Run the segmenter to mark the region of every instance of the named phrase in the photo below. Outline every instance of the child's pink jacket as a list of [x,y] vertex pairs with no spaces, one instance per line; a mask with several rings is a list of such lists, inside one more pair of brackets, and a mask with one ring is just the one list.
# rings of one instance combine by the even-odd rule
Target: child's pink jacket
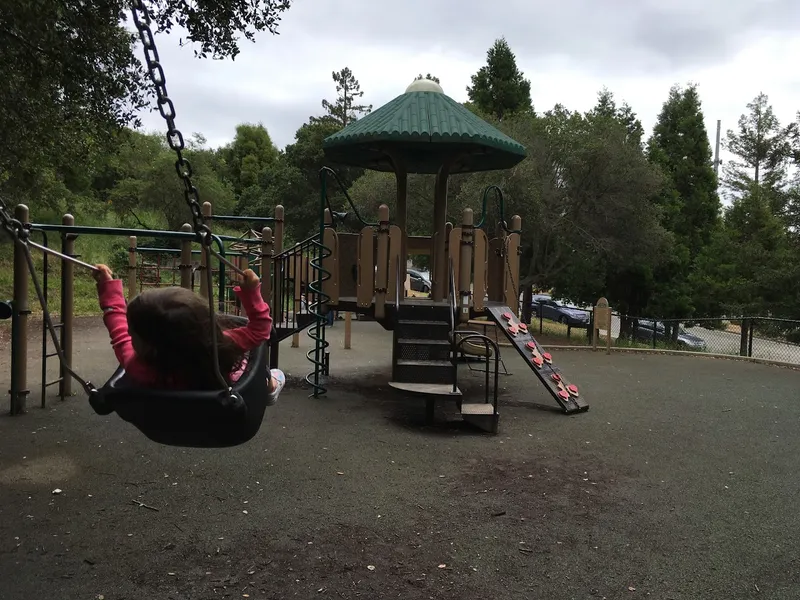
[[[123,291],[122,281],[117,279],[98,282],[98,294],[100,306],[103,311],[103,320],[111,338],[111,343],[118,361],[132,379],[142,386],[154,386],[159,384],[158,374],[136,355],[128,329],[126,310],[127,306]],[[224,331],[224,335],[229,336],[244,352],[254,349],[270,337],[272,322],[269,307],[263,299],[258,288],[246,289],[236,286],[234,289],[249,320],[246,326]],[[245,363],[236,372],[231,374],[231,381],[237,381],[244,370]]]

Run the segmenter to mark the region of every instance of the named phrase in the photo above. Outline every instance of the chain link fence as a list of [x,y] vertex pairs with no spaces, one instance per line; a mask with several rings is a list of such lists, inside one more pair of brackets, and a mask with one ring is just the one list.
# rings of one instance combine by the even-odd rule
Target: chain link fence
[[[623,348],[648,348],[751,357],[800,365],[800,320],[783,319],[768,317],[682,319],[653,319],[613,313],[610,333],[612,346]],[[592,319],[593,315],[591,310],[573,307],[565,307],[563,312],[550,315],[534,313],[530,321],[531,331],[541,337],[544,343],[555,344],[584,345],[591,344]],[[608,330],[601,330],[598,345],[605,345]]]

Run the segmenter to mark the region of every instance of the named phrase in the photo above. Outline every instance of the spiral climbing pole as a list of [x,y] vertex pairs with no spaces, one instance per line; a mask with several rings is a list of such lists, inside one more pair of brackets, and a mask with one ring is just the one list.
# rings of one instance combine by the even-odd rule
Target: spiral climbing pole
[[308,303],[308,310],[313,316],[313,323],[306,333],[313,342],[313,347],[306,353],[307,359],[313,364],[313,371],[306,376],[306,382],[312,386],[312,397],[317,398],[327,392],[327,388],[323,385],[323,378],[329,374],[329,353],[327,349],[330,345],[326,338],[328,305],[331,296],[326,293],[325,282],[330,280],[332,274],[325,260],[333,256],[332,249],[326,245],[326,230],[332,229],[332,213],[326,206],[327,202],[324,181],[323,177],[320,225],[319,233],[311,239],[311,256],[309,260],[310,271],[308,289],[309,294]]

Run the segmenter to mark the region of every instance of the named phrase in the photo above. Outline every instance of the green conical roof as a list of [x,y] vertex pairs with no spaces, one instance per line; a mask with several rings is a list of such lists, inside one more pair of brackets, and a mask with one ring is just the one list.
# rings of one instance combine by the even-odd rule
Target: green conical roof
[[[433,85],[411,85],[409,90],[373,112],[325,139],[322,146],[326,157],[336,163],[381,171],[394,171],[393,156],[404,162],[408,173],[436,173],[445,160],[456,159],[450,174],[511,168],[525,158],[526,150],[523,146],[478,117],[462,105],[446,95],[432,82],[425,82]],[[416,89],[439,89],[436,91],[413,91]]]

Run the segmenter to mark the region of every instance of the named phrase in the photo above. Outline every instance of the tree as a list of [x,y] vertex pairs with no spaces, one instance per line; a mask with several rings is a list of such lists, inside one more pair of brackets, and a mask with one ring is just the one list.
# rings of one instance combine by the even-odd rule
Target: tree
[[690,285],[689,278],[699,255],[711,241],[714,232],[719,225],[720,205],[716,190],[717,184],[712,164],[712,154],[698,93],[695,84],[683,89],[677,86],[671,88],[647,145],[647,159],[664,173],[664,185],[654,200],[662,212],[662,225],[673,234],[672,248],[655,269],[653,298],[648,313],[668,318],[685,318],[692,314],[697,303],[701,303],[705,289]]
[[264,126],[244,123],[237,125],[235,137],[231,143],[220,149],[220,155],[225,164],[226,175],[232,186],[237,197],[250,187],[257,187],[265,171],[271,169],[278,159],[278,150],[273,143],[267,130]]
[[[504,219],[516,213],[522,217],[521,287],[530,284],[540,288],[555,288],[557,295],[579,302],[593,303],[602,295],[625,310],[638,308],[639,304],[628,288],[619,285],[607,292],[612,276],[642,264],[650,265],[664,249],[665,233],[659,224],[656,206],[642,200],[652,197],[660,187],[659,172],[648,163],[638,147],[627,142],[628,133],[624,125],[614,119],[594,118],[557,106],[541,116],[520,112],[497,124],[501,130],[527,147],[528,157],[512,170],[468,176],[450,210],[450,219],[456,219],[461,208],[467,205],[478,213],[483,190],[488,184],[498,184],[503,190],[506,202]],[[488,223],[496,222],[501,215],[491,215]]]
[[472,85],[467,87],[469,100],[476,105],[480,110],[501,120],[507,115],[516,112],[533,110],[531,102],[530,87],[530,81],[524,78],[516,63],[516,58],[505,39],[500,37],[487,52],[487,64],[479,69],[471,78]]
[[[117,0],[99,0],[92,2],[64,2],[60,0],[39,0],[35,2],[5,2],[0,9],[0,82],[0,103],[4,108],[0,113],[0,192],[17,202],[29,198],[29,188],[50,169],[58,179],[70,166],[91,164],[110,150],[114,132],[128,124],[138,125],[136,115],[152,94],[150,83],[134,51],[136,36],[121,23],[128,17],[128,3]],[[153,0],[148,3],[154,17],[153,30],[168,31],[177,25],[185,30],[187,43],[196,44],[198,56],[232,57],[238,53],[239,33],[251,41],[257,31],[276,32],[281,13],[289,8],[290,0],[256,0],[246,3],[235,0],[198,0],[193,3]]]
[[437,84],[441,83],[439,78],[428,73],[424,77],[421,73],[416,78],[415,76],[415,81],[425,79],[433,81],[437,83]]
[[738,123],[738,131],[728,130],[724,147],[737,158],[725,165],[724,172],[724,183],[731,198],[740,197],[750,192],[753,184],[762,187],[762,192],[769,192],[771,205],[775,214],[782,214],[786,207],[785,187],[788,161],[792,154],[791,141],[794,125],[783,127],[775,115],[766,95],[761,93],[747,105],[749,112],[741,116]]
[[349,68],[346,67],[339,71],[331,74],[336,85],[337,97],[335,101],[331,102],[325,99],[322,100],[322,106],[329,113],[325,116],[339,124],[340,128],[344,128],[351,122],[355,121],[360,115],[369,113],[372,109],[372,105],[356,104],[356,101],[364,95],[359,83]]
[[693,284],[706,289],[704,312],[732,317],[761,315],[796,316],[797,283],[791,279],[796,270],[797,261],[788,243],[786,231],[780,219],[772,213],[769,196],[762,187],[753,183],[745,194],[735,199],[725,215],[723,225],[698,259],[698,268],[693,275]]
[[603,88],[598,94],[598,100],[596,105],[589,113],[589,118],[600,118],[613,119],[619,121],[626,129],[630,141],[640,146],[644,132],[643,126],[631,107],[625,101],[620,108],[617,106],[612,93],[607,88]]

